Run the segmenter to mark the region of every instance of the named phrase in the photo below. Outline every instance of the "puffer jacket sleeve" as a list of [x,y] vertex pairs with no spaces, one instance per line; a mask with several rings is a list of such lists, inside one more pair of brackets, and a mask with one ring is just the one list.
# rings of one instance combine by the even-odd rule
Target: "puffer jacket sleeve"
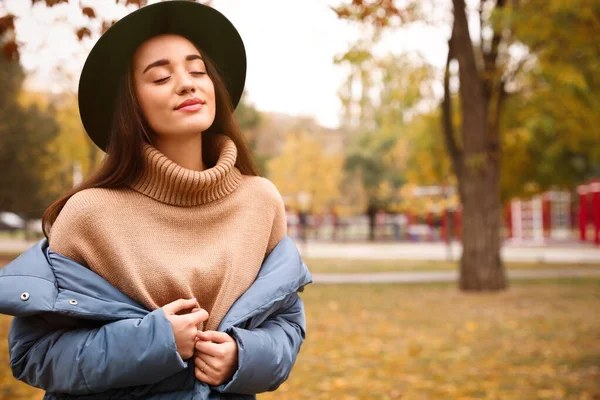
[[287,296],[281,308],[269,317],[257,327],[252,329],[244,329],[234,326],[226,332],[236,340],[238,347],[238,369],[230,381],[213,389],[219,392],[227,393],[254,394],[275,390],[288,378],[306,335],[306,322],[303,301],[296,292]]
[[15,378],[33,386],[52,392],[80,395],[101,392],[115,388],[155,383],[189,367],[187,363],[178,355],[171,325],[160,307],[143,318],[123,319],[95,327],[57,327],[56,321],[51,321],[55,316],[48,314],[38,314],[27,317],[17,317],[13,319],[9,334],[9,345],[11,368]]

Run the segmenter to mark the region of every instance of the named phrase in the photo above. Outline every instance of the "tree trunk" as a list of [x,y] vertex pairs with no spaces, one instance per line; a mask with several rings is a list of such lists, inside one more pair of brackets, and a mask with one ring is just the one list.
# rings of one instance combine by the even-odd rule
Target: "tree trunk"
[[[500,224],[501,218],[500,181],[501,161],[497,125],[491,122],[488,115],[493,97],[490,92],[489,73],[481,75],[477,67],[474,51],[468,29],[464,0],[453,0],[454,8],[454,24],[450,43],[444,83],[445,93],[443,108],[443,123],[446,142],[458,181],[459,191],[463,209],[463,224],[462,231],[463,253],[461,258],[459,286],[460,290],[471,290],[475,291],[504,289],[507,285],[504,268],[500,255]],[[461,132],[462,140],[462,149],[456,144],[451,121],[451,96],[449,86],[449,66],[451,59],[456,59],[459,65],[460,97],[462,120]],[[493,58],[487,57],[488,69],[495,65],[495,54]]]
[[506,288],[507,284],[502,261],[500,255],[500,236],[501,206],[499,185],[500,167],[498,162],[488,161],[484,171],[474,171],[467,168],[461,180],[461,198],[463,205],[463,220],[462,235],[463,251],[460,264],[460,272],[459,289],[464,290],[480,291],[485,290],[500,290]]
[[376,221],[377,207],[373,205],[369,205],[367,209],[367,215],[369,219],[369,241],[375,241],[376,235]]

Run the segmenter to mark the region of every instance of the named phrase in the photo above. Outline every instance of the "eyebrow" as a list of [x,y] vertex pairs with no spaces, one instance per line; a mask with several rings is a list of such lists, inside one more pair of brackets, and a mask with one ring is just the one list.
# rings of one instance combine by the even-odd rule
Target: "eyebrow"
[[[150,64],[144,69],[143,74],[147,72],[151,68],[170,64],[170,61],[166,59],[162,59],[154,62]],[[193,54],[186,56],[185,61],[189,61],[197,59],[203,60],[201,56],[196,54]]]

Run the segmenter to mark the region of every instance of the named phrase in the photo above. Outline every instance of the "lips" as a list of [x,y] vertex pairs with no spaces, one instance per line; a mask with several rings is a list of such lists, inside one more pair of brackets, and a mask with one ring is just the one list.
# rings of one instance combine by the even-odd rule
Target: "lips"
[[177,110],[178,110],[184,107],[192,106],[197,105],[201,105],[205,104],[205,102],[197,98],[190,98],[192,99],[187,99],[180,104],[174,109]]

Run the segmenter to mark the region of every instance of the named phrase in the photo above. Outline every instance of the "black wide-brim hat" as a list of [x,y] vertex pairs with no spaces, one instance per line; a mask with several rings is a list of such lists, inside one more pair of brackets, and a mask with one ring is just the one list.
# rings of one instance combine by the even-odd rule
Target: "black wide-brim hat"
[[171,0],[142,7],[119,20],[104,33],[95,44],[87,58],[80,77],[78,92],[79,111],[84,128],[94,143],[101,149],[106,151],[109,135],[112,125],[115,104],[121,79],[129,64],[136,49],[146,40],[154,36],[165,33],[179,34],[192,42],[215,63],[235,108],[239,102],[244,88],[246,73],[246,55],[243,42],[238,32],[231,22],[220,12],[208,6],[186,0]]

